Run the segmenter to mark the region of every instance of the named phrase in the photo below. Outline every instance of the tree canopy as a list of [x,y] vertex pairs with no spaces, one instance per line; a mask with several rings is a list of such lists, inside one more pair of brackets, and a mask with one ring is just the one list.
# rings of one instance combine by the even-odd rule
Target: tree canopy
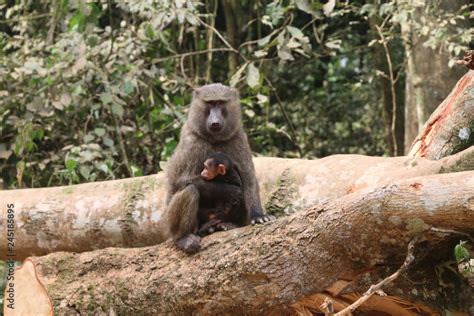
[[[410,53],[419,46],[444,56],[450,56],[450,67],[472,38],[467,29],[468,6],[455,1],[447,5],[439,1],[313,1],[308,0],[242,1],[217,0],[197,1],[110,1],[92,2],[67,0],[39,1],[1,0],[0,5],[0,171],[4,186],[12,188],[58,185],[151,174],[160,170],[160,162],[167,160],[177,143],[193,87],[217,81],[240,88],[244,123],[254,151],[262,155],[284,157],[322,157],[336,153],[355,153],[373,155],[396,155],[403,151],[404,129],[404,87],[413,79],[406,76]],[[401,31],[407,24],[411,31],[420,35],[416,43]],[[438,67],[448,67],[447,60]]]

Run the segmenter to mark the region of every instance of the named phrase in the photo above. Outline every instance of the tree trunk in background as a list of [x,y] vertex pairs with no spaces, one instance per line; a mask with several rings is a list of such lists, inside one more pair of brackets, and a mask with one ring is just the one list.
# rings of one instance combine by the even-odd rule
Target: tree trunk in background
[[[222,4],[224,12],[225,17],[226,29],[226,38],[233,48],[237,48],[238,31],[236,21],[232,4],[232,0],[222,0]],[[229,69],[229,73],[232,74],[237,70],[237,55],[233,53],[229,53],[228,56]]]
[[[449,57],[447,53],[432,49],[423,45],[427,38],[418,34],[408,22],[401,25],[407,59],[406,74],[405,101],[405,152],[408,152],[413,141],[420,131],[431,114],[449,93],[459,79],[466,71],[461,67],[448,68]],[[456,12],[464,4],[469,3],[463,0],[451,1],[439,1],[429,0],[424,7],[416,9],[413,15],[414,23],[421,23],[421,19],[425,19],[429,22],[436,23],[436,17],[441,10],[448,12]]]
[[[382,100],[383,106],[383,111],[382,116],[384,124],[385,140],[386,140],[388,153],[391,156],[395,156],[393,138],[391,133],[392,117],[392,108],[390,87],[390,83],[388,78],[379,77],[377,81],[380,88],[377,93]],[[384,73],[388,73],[388,68],[385,59],[382,45],[378,44],[374,46],[374,60],[375,68],[380,71]]]
[[[215,28],[216,16],[217,18],[218,1],[216,0],[207,0],[206,4],[208,12],[214,13],[208,19],[208,24]],[[205,83],[212,83],[212,77],[211,73],[213,56],[212,52],[207,52],[207,61],[205,79]],[[213,49],[214,43],[214,33],[211,28],[208,28],[206,33],[207,39],[207,49],[209,50]]]
[[[379,43],[374,45],[374,65],[376,70],[380,71],[387,76],[378,76],[378,83],[383,105],[383,117],[385,133],[385,137],[387,144],[389,156],[402,156],[404,152],[404,129],[405,127],[403,93],[399,79],[395,87],[396,93],[397,107],[395,133],[397,148],[395,153],[394,139],[392,132],[393,110],[391,83],[389,77],[389,69],[386,52],[383,45]],[[370,26],[372,30],[374,39],[379,39],[379,38],[375,25],[382,25],[382,19],[376,16],[372,16],[369,21]],[[391,54],[392,63],[398,64],[402,61],[394,61],[393,58],[394,54]],[[394,73],[395,78],[398,73]]]

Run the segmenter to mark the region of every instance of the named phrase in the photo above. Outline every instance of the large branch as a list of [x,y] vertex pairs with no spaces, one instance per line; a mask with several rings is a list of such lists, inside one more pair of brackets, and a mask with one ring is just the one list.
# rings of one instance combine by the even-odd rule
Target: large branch
[[[0,191],[0,200],[2,205],[13,204],[15,219],[15,249],[16,259],[20,260],[31,255],[43,255],[58,251],[80,252],[109,247],[133,247],[157,244],[166,239],[161,219],[165,210],[165,180],[162,174],[154,176],[86,184],[64,187]],[[439,173],[474,169],[474,147],[461,153],[438,161],[405,157],[387,158],[356,155],[336,155],[317,160],[284,159],[272,158],[255,158],[255,163],[261,190],[262,200],[267,210],[274,212],[292,212],[301,210],[313,205],[323,203],[370,186],[387,184],[395,180]],[[7,250],[6,234],[0,234],[0,259],[6,259]]]
[[[211,235],[203,239],[203,251],[190,257],[175,249],[171,242],[155,246],[134,249],[110,248],[80,254],[66,253],[55,253],[47,256],[30,258],[25,267],[17,271],[15,288],[24,288],[23,292],[18,292],[15,301],[17,313],[38,303],[44,306],[51,299],[56,314],[94,313],[131,314],[233,314],[237,309],[239,314],[288,313],[290,304],[314,293],[320,292],[341,279],[351,279],[363,271],[368,271],[381,264],[403,263],[408,242],[415,236],[428,233],[431,227],[457,231],[468,234],[474,233],[474,171],[407,179],[375,188],[367,188],[317,207],[313,207],[262,226],[251,226]],[[36,286],[41,290],[31,290],[35,273],[44,287]]]
[[448,96],[432,114],[417,137],[414,141],[407,156],[422,157],[430,159],[439,159],[453,154],[474,144],[474,70],[469,70],[458,82],[454,88]]

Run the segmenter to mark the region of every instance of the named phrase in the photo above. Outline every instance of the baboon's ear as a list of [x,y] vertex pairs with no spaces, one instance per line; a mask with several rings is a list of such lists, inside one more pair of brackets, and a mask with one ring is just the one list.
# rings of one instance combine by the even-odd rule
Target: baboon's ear
[[235,98],[235,99],[239,99],[239,90],[236,88],[231,88],[232,93]]
[[226,173],[226,169],[224,164],[219,164],[217,170],[219,175],[224,176]]
[[201,90],[201,88],[199,87],[197,87],[193,89],[193,98],[197,98],[198,97]]

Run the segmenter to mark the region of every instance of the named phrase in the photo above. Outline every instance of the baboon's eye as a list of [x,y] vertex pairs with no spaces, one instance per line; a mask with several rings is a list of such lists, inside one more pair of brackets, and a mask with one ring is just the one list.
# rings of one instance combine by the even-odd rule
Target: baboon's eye
[[223,116],[227,116],[227,112],[228,112],[226,108],[224,108],[226,107],[222,108],[222,114]]

